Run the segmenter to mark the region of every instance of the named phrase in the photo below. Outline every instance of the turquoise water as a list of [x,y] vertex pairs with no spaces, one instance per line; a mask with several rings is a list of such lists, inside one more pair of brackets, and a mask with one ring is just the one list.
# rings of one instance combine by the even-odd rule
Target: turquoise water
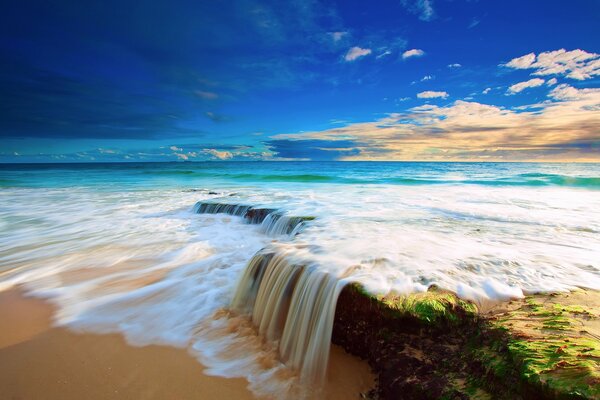
[[126,163],[104,164],[0,164],[0,187],[46,187],[89,186],[166,187],[183,186],[206,183],[273,184],[291,183],[306,184],[387,184],[410,185],[447,184],[470,184],[495,186],[561,186],[600,189],[600,164],[566,163],[559,164],[543,163],[444,163],[390,162],[208,162],[204,163]]
[[[535,292],[566,291],[578,288],[600,289],[600,164],[468,163],[216,162],[188,163],[0,165],[0,291],[18,285],[37,296],[47,297],[57,305],[56,324],[94,332],[120,332],[135,345],[160,344],[187,348],[214,375],[247,378],[256,394],[270,395],[285,393],[297,375],[276,372],[286,368],[276,357],[266,369],[264,342],[245,321],[235,321],[242,331],[231,330],[231,321],[218,311],[229,306],[249,260],[263,248],[285,256],[290,265],[304,265],[336,285],[354,280],[375,294],[422,292],[433,284],[481,304],[518,297]],[[239,215],[194,213],[197,201],[270,208],[287,217],[310,217],[297,236],[260,224],[250,225]]]

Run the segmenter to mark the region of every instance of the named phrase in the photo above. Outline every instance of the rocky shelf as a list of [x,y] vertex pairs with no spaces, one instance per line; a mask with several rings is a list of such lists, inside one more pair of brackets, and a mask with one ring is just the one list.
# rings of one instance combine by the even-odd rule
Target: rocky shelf
[[474,304],[457,298],[454,294],[432,287],[428,292],[404,296],[373,297],[356,284],[344,288],[338,299],[332,338],[333,343],[340,345],[350,353],[367,360],[378,377],[378,386],[366,397],[384,399],[600,399],[600,293],[591,291],[531,296],[498,305],[486,313],[479,312]]

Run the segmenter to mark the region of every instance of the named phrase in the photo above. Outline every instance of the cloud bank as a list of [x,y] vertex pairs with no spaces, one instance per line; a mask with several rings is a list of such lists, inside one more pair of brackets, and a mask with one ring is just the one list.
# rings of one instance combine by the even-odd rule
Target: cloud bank
[[555,87],[550,93],[547,101],[513,109],[473,102],[458,100],[447,106],[424,105],[413,108],[404,113],[394,113],[376,121],[352,124],[339,128],[303,133],[278,135],[272,138],[281,146],[302,147],[304,143],[319,143],[322,150],[334,149],[339,158],[345,160],[419,160],[446,161],[565,161],[569,160],[590,161],[600,161],[600,89],[579,89],[563,84]]

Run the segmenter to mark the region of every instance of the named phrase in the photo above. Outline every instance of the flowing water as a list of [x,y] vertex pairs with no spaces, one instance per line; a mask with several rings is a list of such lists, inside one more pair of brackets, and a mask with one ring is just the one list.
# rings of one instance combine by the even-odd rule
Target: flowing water
[[338,293],[346,282],[358,281],[373,293],[425,291],[432,283],[478,302],[502,300],[537,291],[564,291],[579,287],[600,289],[600,164],[368,163],[229,163],[208,163],[35,165],[0,165],[0,290],[19,284],[38,296],[50,298],[59,308],[55,323],[93,332],[122,332],[132,345],[161,344],[190,348],[212,375],[246,377],[255,393],[282,396],[304,383],[321,381],[326,369],[331,328]]

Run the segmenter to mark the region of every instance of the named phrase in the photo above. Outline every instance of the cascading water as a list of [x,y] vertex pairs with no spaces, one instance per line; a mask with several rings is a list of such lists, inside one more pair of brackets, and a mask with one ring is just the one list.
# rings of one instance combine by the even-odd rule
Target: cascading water
[[[299,259],[285,245],[273,245],[274,247],[260,251],[250,260],[240,280],[231,304],[231,309],[236,313],[250,315],[253,323],[257,328],[260,334],[273,343],[278,344],[279,355],[284,363],[298,372],[303,381],[318,384],[323,383],[328,362],[332,329],[337,299],[345,283],[320,270],[317,266]],[[212,214],[223,213],[243,217],[249,224],[260,224],[261,231],[267,235],[295,237],[313,217],[299,216],[290,216],[276,209],[255,207],[237,204],[200,202],[194,208],[195,212]]]
[[290,216],[278,210],[269,208],[259,208],[246,205],[225,203],[203,202],[198,202],[194,207],[194,212],[202,214],[215,214],[222,213],[242,217],[250,224],[260,224],[262,233],[272,236],[282,236],[286,235],[292,237],[299,233],[305,227],[306,222],[314,220],[314,217],[306,216]]
[[318,384],[323,382],[328,362],[332,329],[337,299],[345,283],[320,270],[317,266],[296,261],[290,253],[281,249],[275,250],[264,250],[256,254],[249,262],[239,283],[230,308],[236,312],[251,315],[254,324],[262,335],[272,342],[279,343],[279,354],[285,364],[299,372],[301,379],[305,381]]

